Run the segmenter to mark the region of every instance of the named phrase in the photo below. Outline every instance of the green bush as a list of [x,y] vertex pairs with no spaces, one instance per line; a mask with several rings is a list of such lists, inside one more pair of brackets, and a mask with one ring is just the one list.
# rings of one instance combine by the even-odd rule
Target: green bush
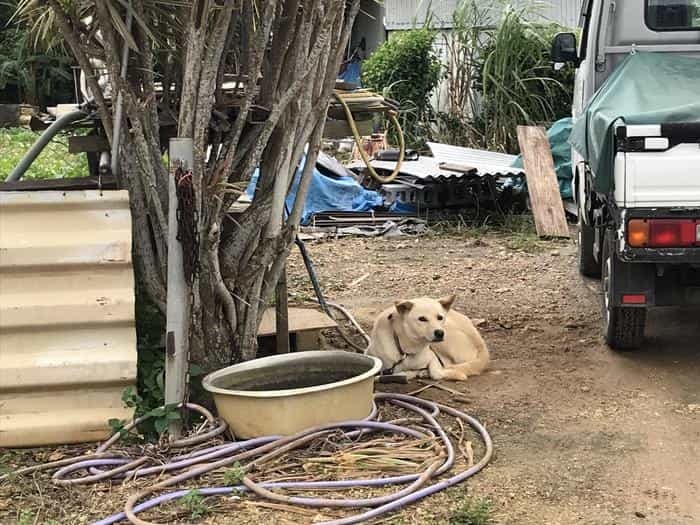
[[[83,177],[89,175],[86,155],[82,154],[76,155],[68,153],[67,139],[58,137],[51,141],[30,167],[28,171],[24,174],[23,179],[49,179]],[[39,134],[23,128],[0,129],[0,181],[4,181],[11,171],[15,167],[37,139]]]
[[430,96],[438,84],[441,68],[439,60],[433,49],[435,33],[428,29],[414,29],[402,32],[386,41],[371,55],[364,61],[362,76],[363,85],[399,102],[402,109],[400,117],[408,145],[414,146],[424,139],[429,118],[431,113]]

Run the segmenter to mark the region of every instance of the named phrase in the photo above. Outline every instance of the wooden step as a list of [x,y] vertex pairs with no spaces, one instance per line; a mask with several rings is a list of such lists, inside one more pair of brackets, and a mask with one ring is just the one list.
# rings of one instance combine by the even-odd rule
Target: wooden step
[[[324,329],[337,327],[337,323],[321,311],[307,308],[290,307],[288,311],[289,324],[289,333]],[[272,336],[276,334],[276,321],[274,308],[268,308],[263,315],[263,318],[258,331],[258,337]]]

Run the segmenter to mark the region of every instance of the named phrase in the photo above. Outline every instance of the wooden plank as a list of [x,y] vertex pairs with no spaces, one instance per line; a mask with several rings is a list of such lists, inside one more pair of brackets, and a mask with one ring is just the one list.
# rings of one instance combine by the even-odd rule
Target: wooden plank
[[[0,183],[0,191],[62,191],[99,189],[98,181],[98,177],[89,176],[89,177],[54,179],[31,179]],[[111,175],[102,177],[102,189],[106,190],[117,189],[116,179]]]
[[463,164],[452,163],[448,162],[443,162],[439,164],[440,168],[448,171],[452,171],[460,173],[468,174],[477,173],[477,168]]
[[559,189],[551,151],[544,127],[535,126],[517,126],[517,134],[524,165],[526,180],[537,232],[539,237],[569,237],[569,230]]
[[110,146],[106,138],[98,135],[88,135],[86,136],[72,136],[68,138],[69,153],[74,154],[85,152],[97,152],[110,151]]
[[[337,327],[337,323],[325,314],[315,309],[299,308],[288,308],[288,322],[289,332],[293,333],[306,330],[316,330]],[[267,308],[263,315],[262,321],[258,330],[258,336],[271,336],[276,334],[276,315],[275,308]]]

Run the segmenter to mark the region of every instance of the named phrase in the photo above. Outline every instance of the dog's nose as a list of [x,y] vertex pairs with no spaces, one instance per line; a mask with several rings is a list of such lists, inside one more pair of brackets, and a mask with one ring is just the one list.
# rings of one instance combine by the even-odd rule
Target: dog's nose
[[442,340],[444,337],[444,330],[440,329],[438,329],[434,331],[434,335],[437,341],[438,340]]

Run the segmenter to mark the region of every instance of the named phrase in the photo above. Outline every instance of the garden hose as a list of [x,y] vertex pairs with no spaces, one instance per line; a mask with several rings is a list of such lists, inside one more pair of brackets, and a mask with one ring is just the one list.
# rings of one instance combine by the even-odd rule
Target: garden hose
[[405,151],[405,146],[403,132],[396,116],[398,114],[392,109],[386,111],[388,118],[396,129],[399,145],[399,157],[396,166],[391,174],[387,176],[381,176],[377,172],[371,165],[370,159],[362,145],[362,139],[351,111],[346,99],[353,100],[352,94],[345,94],[335,90],[334,95],[336,99],[342,107],[345,113],[346,119],[351,130],[361,156],[371,176],[380,184],[387,184],[395,180],[399,173],[404,159]]
[[[100,482],[127,482],[136,479],[154,478],[154,483],[143,487],[127,499],[123,510],[93,523],[93,525],[110,525],[127,520],[136,525],[153,525],[136,515],[162,503],[182,498],[195,491],[201,496],[228,495],[251,493],[266,501],[313,508],[326,507],[357,509],[357,514],[323,521],[323,525],[351,525],[382,517],[464,481],[481,471],[489,462],[493,453],[493,443],[485,427],[474,417],[449,406],[413,396],[393,393],[375,393],[372,411],[365,419],[332,423],[309,428],[291,436],[268,436],[210,445],[199,442],[198,446],[182,455],[164,457],[144,454],[135,449],[122,449],[109,453],[107,449],[123,436],[119,431],[93,453],[20,470],[0,476],[17,483],[16,477],[41,470],[53,470],[52,481],[58,485],[90,485]],[[410,473],[392,473],[364,478],[303,480],[285,478],[260,481],[264,464],[290,451],[305,449],[315,440],[327,438],[330,433],[342,437],[345,444],[355,444],[368,435],[383,433],[432,443],[426,463]],[[441,414],[463,428],[471,427],[483,443],[483,455],[477,462],[458,467],[457,448],[448,435],[450,427],[438,419]],[[194,478],[233,466],[240,471],[239,478],[228,486],[202,487],[195,484]],[[408,411],[407,417],[396,419],[383,419],[377,409],[377,403],[392,405]],[[354,491],[360,488],[393,487],[397,487],[395,491],[358,498]],[[309,496],[280,494],[271,489],[310,490]],[[350,492],[332,499],[318,495],[319,491],[336,491],[344,489]],[[208,411],[189,402],[183,408],[196,411],[208,418]],[[208,422],[210,428],[224,427],[224,423],[214,419]],[[172,490],[175,485],[190,485],[186,488]]]

